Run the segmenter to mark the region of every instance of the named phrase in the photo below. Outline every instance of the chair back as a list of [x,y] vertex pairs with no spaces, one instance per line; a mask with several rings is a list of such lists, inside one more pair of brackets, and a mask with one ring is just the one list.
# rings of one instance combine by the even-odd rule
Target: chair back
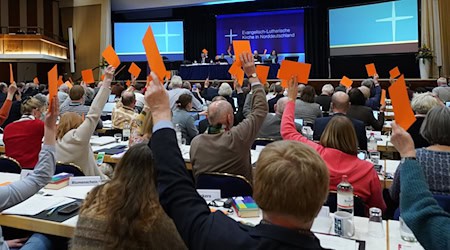
[[[450,213],[450,195],[438,194],[433,194],[433,196],[437,202],[439,206],[441,206],[443,210],[447,212],[448,213]],[[401,216],[400,212],[400,208],[397,208],[395,211],[394,216],[394,220],[399,220],[400,215]]]
[[10,157],[3,155],[1,156],[0,157],[0,172],[10,173],[14,173],[19,174],[21,173],[22,168],[19,162],[16,160]]
[[265,146],[271,143],[276,141],[275,139],[269,138],[256,138],[254,141],[252,146],[251,149],[256,149],[256,146]]
[[69,163],[57,162],[55,171],[55,175],[61,173],[65,172],[66,173],[72,174],[75,176],[85,176],[85,175],[79,166],[75,165],[77,164]]
[[[355,195],[354,196],[354,215],[357,216],[363,217],[367,217],[366,208],[366,206],[364,202],[359,196]],[[324,206],[328,206],[330,208],[330,212],[334,212],[333,213],[337,211],[337,192],[335,191],[330,191],[327,200],[324,205]]]
[[209,172],[210,173],[204,173],[199,175],[197,179],[196,186],[197,189],[221,189],[221,198],[227,198],[239,196],[252,196],[252,187],[249,182],[245,177],[238,175],[229,174],[225,173]]

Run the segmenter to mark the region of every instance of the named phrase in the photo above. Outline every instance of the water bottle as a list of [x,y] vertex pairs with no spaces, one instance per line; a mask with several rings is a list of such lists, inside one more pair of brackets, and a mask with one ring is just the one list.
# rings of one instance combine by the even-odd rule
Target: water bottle
[[343,175],[342,180],[338,185],[337,188],[337,211],[344,211],[349,213],[353,215],[354,211],[354,202],[353,189],[352,185],[348,182],[347,177],[347,175]]
[[124,141],[128,141],[130,137],[131,132],[130,129],[130,124],[127,122],[125,122],[124,125],[122,132],[122,140]]
[[373,131],[371,134],[370,132],[370,136],[368,140],[368,148],[367,146],[368,152],[376,152],[377,150],[377,142],[375,138]]
[[177,141],[179,146],[182,145],[182,135],[181,128],[179,124],[175,124],[175,129]]

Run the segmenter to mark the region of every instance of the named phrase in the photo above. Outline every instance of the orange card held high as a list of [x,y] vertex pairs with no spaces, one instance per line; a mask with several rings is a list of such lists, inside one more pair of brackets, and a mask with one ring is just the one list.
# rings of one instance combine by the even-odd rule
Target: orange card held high
[[55,65],[48,73],[48,84],[49,98],[48,96],[49,103],[49,107],[53,106],[52,105],[52,101],[53,97],[57,95],[58,89],[58,78],[57,65]]
[[233,76],[234,75],[236,76],[239,72],[239,71],[241,68],[240,62],[239,64],[236,60],[231,66],[228,71],[230,74],[231,75]]
[[280,69],[278,73],[278,76],[280,79],[287,80],[291,79],[293,76],[297,76],[297,79],[299,83],[308,84],[309,77],[311,66],[311,64],[305,63],[296,62],[285,60],[284,59],[281,63]]
[[14,77],[13,73],[12,64],[11,63],[9,64],[10,70],[10,83],[12,84],[14,81]]
[[132,62],[128,70],[129,73],[135,77],[138,78],[139,74],[140,74],[141,70],[134,62]]
[[393,68],[393,69],[389,71],[390,77],[391,78],[395,78],[399,76],[401,74],[399,69],[400,68],[397,67]]
[[340,84],[341,84],[347,87],[348,88],[352,86],[353,82],[352,80],[345,76],[343,76],[340,82]]
[[263,82],[263,84],[267,82],[267,78],[269,73],[270,66],[258,65],[256,67],[256,72],[259,79],[262,84]]
[[81,72],[83,81],[88,84],[94,83],[95,82],[93,73],[92,69],[86,69],[88,70],[84,70]]
[[236,60],[240,64],[241,64],[240,57],[241,54],[245,52],[252,53],[251,49],[250,42],[249,40],[234,40],[233,42],[233,46],[235,54]]
[[111,45],[110,45],[103,51],[102,55],[108,63],[109,64],[116,68],[120,65],[120,60],[115,51]]
[[411,107],[411,106],[407,91],[405,80],[402,74],[395,83],[390,86],[388,90],[389,92],[393,108],[395,118],[395,122],[404,129],[406,130],[417,120]]
[[375,65],[376,64],[373,63],[365,65],[367,73],[369,77],[373,76],[377,74],[376,70]]
[[166,74],[166,68],[163,61],[158,49],[154,35],[151,26],[149,26],[146,32],[142,41],[144,46],[148,63],[151,70],[151,71],[155,72],[158,77],[161,81],[161,83],[163,83],[162,81]]

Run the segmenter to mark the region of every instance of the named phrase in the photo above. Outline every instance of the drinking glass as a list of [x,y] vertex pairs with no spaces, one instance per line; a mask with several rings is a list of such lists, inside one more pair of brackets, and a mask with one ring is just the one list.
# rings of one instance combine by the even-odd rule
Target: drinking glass
[[402,239],[408,242],[416,242],[417,240],[413,233],[409,228],[401,217],[399,218],[400,224],[400,235]]
[[122,134],[121,133],[118,133],[114,134],[114,137],[117,143],[121,141],[122,139]]
[[370,217],[369,216],[368,234],[371,236],[375,237],[380,238],[384,237],[384,233],[382,217],[382,212],[380,208],[373,207],[369,209],[369,213]]

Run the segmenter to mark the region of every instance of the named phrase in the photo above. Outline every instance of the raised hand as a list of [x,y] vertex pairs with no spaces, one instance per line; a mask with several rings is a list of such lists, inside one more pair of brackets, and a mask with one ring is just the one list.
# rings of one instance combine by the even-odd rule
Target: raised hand
[[7,98],[7,99],[12,100],[17,90],[17,86],[15,82],[14,82],[8,87]]
[[48,110],[45,117],[44,136],[44,144],[49,145],[55,145],[56,143],[56,125],[57,119],[59,115],[59,103],[57,95],[52,98],[51,105]]
[[114,76],[115,68],[113,66],[109,65],[105,70],[104,72],[105,76],[104,81],[105,82],[109,81],[110,82],[113,80]]
[[391,142],[395,147],[398,151],[400,153],[401,157],[415,157],[416,153],[415,149],[414,142],[410,134],[407,132],[401,127],[394,122],[392,124],[392,133]]
[[158,76],[153,72],[151,72],[151,77],[154,79],[150,83],[145,93],[145,100],[148,105],[153,117],[153,123],[156,124],[160,121],[171,121],[171,112],[169,102],[168,94],[164,87],[160,82]]
[[240,55],[240,61],[241,59],[243,69],[246,75],[249,77],[254,73],[256,73],[256,69],[254,61],[254,59],[251,53],[245,52]]
[[288,99],[291,101],[295,101],[297,97],[298,91],[298,85],[297,76],[293,76],[288,82]]

